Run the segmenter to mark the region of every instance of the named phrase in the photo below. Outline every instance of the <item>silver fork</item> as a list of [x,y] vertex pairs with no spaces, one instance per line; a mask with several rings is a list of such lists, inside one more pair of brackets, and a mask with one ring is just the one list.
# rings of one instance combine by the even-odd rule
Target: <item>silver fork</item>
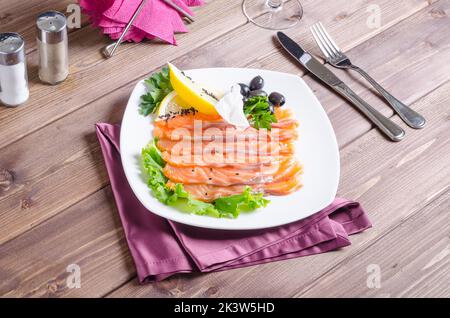
[[321,22],[319,22],[312,26],[310,29],[315,40],[326,58],[326,61],[331,65],[338,68],[354,70],[363,76],[367,81],[371,83],[374,87],[386,100],[392,107],[396,113],[400,116],[403,121],[411,127],[417,129],[423,128],[426,122],[426,120],[419,114],[404,104],[389,93],[369,75],[363,70],[357,66],[353,65],[348,57],[346,56],[332,39],[323,26]]

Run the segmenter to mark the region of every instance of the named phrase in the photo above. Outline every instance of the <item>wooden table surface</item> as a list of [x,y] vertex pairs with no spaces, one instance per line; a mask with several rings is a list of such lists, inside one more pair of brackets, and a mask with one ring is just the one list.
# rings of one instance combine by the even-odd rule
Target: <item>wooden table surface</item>
[[[289,297],[338,296],[363,297],[450,296],[449,253],[450,169],[450,0],[337,0],[302,0],[305,14],[301,24],[286,32],[315,54],[321,55],[308,29],[312,24],[320,20],[352,59],[368,71],[397,97],[425,116],[429,124],[422,130],[406,129],[407,137],[400,143],[389,142],[360,114],[340,98],[322,86],[287,58],[273,39],[274,32],[259,28],[246,21],[241,9],[241,0],[217,0],[195,9],[197,17],[188,34],[177,34],[178,47],[151,42],[123,45],[114,58],[105,61],[98,52],[109,41],[83,19],[82,27],[70,31],[70,78],[56,87],[42,85],[37,78],[37,54],[34,36],[34,17],[49,8],[64,11],[73,0],[16,1],[2,0],[0,6],[0,32],[13,31],[23,34],[27,44],[31,98],[25,105],[15,108],[0,107],[0,295],[14,297],[121,297],[259,297],[268,296]],[[94,127],[97,122],[120,122],[128,97],[137,81],[167,62],[172,61],[181,68],[224,67],[260,68],[298,74],[311,86],[329,115],[339,142],[341,158],[341,178],[338,195],[360,201],[367,211],[374,225],[372,229],[352,237],[352,245],[341,250],[319,255],[210,274],[178,275],[161,282],[140,286],[122,231]],[[384,114],[406,127],[359,77],[340,71],[336,71],[357,92]],[[68,264],[78,264],[81,269],[81,288],[70,288],[66,285]],[[370,276],[378,269],[381,276],[379,288],[370,288]],[[373,28],[370,17],[380,12],[381,26]]]

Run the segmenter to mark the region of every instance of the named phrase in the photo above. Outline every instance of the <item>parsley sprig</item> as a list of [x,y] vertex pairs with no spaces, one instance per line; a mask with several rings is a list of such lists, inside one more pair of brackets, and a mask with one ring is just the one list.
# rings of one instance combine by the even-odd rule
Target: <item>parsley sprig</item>
[[142,116],[147,116],[156,111],[164,97],[174,90],[173,89],[171,83],[170,84],[169,69],[165,66],[161,71],[153,74],[147,79],[145,81],[147,88],[147,93],[141,96],[141,100],[140,107],[139,111]]
[[250,121],[252,126],[257,129],[264,128],[270,130],[271,128],[271,124],[277,122],[276,116],[271,111],[268,99],[266,96],[256,96],[250,98],[245,102],[244,107],[244,114],[250,117]]

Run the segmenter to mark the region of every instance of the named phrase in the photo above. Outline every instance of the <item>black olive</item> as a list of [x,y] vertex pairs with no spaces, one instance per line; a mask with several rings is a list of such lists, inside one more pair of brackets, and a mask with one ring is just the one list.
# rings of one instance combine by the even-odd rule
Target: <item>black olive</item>
[[264,79],[260,76],[256,76],[256,77],[252,79],[249,86],[251,91],[255,90],[259,90],[263,88],[264,86]]
[[251,92],[250,90],[249,97],[261,96],[266,98],[267,94],[264,90],[252,90]]
[[269,96],[269,98],[268,98],[271,103],[277,107],[283,106],[285,103],[285,97],[281,94],[277,92],[272,92]]
[[274,106],[273,104],[269,102],[269,109],[272,115],[273,114],[275,113]]
[[240,87],[240,92],[242,96],[247,97],[249,96],[250,89],[248,85],[241,83],[239,83]]

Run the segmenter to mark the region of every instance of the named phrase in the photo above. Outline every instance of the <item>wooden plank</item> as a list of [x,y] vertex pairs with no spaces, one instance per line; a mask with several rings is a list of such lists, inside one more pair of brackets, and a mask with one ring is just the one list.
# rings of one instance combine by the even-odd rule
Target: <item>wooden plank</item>
[[[444,193],[411,218],[399,223],[391,232],[384,236],[358,255],[348,259],[339,266],[334,268],[315,282],[310,289],[295,295],[301,297],[441,297],[450,298],[450,287],[448,283],[450,272],[450,225],[448,211],[450,211],[450,187]],[[368,274],[367,269],[371,274],[375,265],[380,272],[380,284],[378,289],[373,283],[367,287]]]
[[[12,179],[0,194],[0,223],[6,225],[10,230],[0,235],[0,243],[10,239],[52,216],[106,185],[108,181],[106,176],[98,146],[92,127],[95,122],[104,121],[115,122],[119,121],[128,95],[132,86],[128,85],[112,93],[65,118],[56,122],[12,145],[0,150],[0,167]],[[365,25],[365,19],[360,18],[359,14],[354,15],[359,18],[353,22],[358,25]],[[223,47],[218,45],[215,51],[233,51],[232,47]],[[327,90],[319,89],[319,98],[331,95]],[[201,63],[203,54],[192,58],[196,62]],[[424,23],[423,19],[414,19],[420,22],[414,27],[418,29],[423,27],[420,21]],[[185,63],[185,56],[175,61],[181,64]],[[289,64],[282,58],[276,61],[277,65],[281,63]],[[433,86],[423,85],[424,90],[432,90]],[[344,30],[348,36],[352,38],[352,30]],[[427,78],[421,73],[417,73],[416,77]],[[67,191],[67,189],[77,189],[75,193]],[[429,80],[427,84],[431,85],[436,82]],[[41,146],[37,149],[32,146],[36,144]],[[293,63],[290,68],[297,69]],[[411,76],[409,72],[402,76]],[[82,126],[78,123],[90,123]],[[20,157],[20,166],[16,165]],[[415,61],[404,59],[409,63]],[[358,54],[359,46],[354,53]],[[356,37],[355,43],[360,43]],[[61,149],[60,144],[66,145]],[[412,93],[412,89],[405,90]],[[206,50],[210,50],[209,44]],[[437,45],[436,50],[441,48]],[[420,36],[417,41],[421,40]]]
[[374,225],[372,229],[351,238],[353,245],[339,251],[313,256],[229,271],[209,274],[205,276],[179,276],[171,278],[164,282],[142,287],[137,286],[134,280],[112,293],[110,297],[164,297],[176,295],[182,297],[272,297],[276,291],[277,297],[289,297],[309,288],[321,276],[332,269],[338,267],[350,257],[354,257],[365,250],[385,234],[390,232],[398,223],[414,215],[428,205],[447,189],[450,176],[448,164],[450,157],[449,147],[450,140],[445,134],[448,129],[448,104],[450,100],[450,82],[415,103],[415,108],[423,112],[429,122],[428,126],[425,130],[419,131],[407,128],[408,137],[400,144],[385,141],[376,131],[372,130],[341,151],[341,180],[338,196],[347,197],[360,201],[367,211]]
[[[183,58],[187,61],[205,53],[193,50],[215,39],[218,51],[223,53],[222,48],[225,44],[220,37],[246,22],[241,10],[241,0],[230,1],[227,10],[223,10],[223,4],[218,0],[198,9],[198,16],[195,23],[190,26],[192,32],[178,36],[179,48],[156,43],[150,44],[130,45],[133,49],[133,58],[129,59],[129,52],[126,47],[119,52],[114,59],[104,60],[99,53],[100,48],[105,44],[105,40],[99,40],[98,31],[86,27],[70,36],[71,75],[67,81],[55,87],[44,86],[36,80],[30,85],[31,99],[26,105],[16,109],[0,108],[0,148],[5,146],[107,94],[113,90],[143,76],[149,71],[161,66],[164,62],[188,54]],[[232,38],[234,44],[239,40],[239,45],[231,48],[227,55],[221,53],[216,56],[200,56],[202,61],[210,60],[210,65],[220,66],[222,61],[218,60],[218,56],[226,56],[227,62],[240,51],[235,48],[252,43],[249,50],[263,56],[276,49],[268,36],[267,31],[248,24]],[[303,23],[317,21],[317,15],[320,11],[321,16],[334,18],[336,13],[345,10],[351,13],[365,8],[363,0],[347,1],[341,0],[326,4],[319,0],[304,1],[305,12],[318,12],[305,15]],[[379,4],[384,18],[394,23],[402,18],[427,6],[431,2],[424,0],[399,1],[396,6],[392,6],[392,1],[378,0],[372,4]],[[239,53],[237,57],[240,66],[249,61],[254,54],[245,54]],[[350,39],[361,34],[354,31],[359,28],[348,29]],[[388,13],[394,10],[404,13],[396,16]],[[36,53],[31,53],[30,60],[36,60]],[[122,65],[127,65],[126,74],[123,73]],[[36,75],[32,72],[29,77],[36,79]],[[253,34],[247,42],[247,37],[249,32]],[[381,32],[382,28],[371,33]],[[362,38],[356,38],[358,43]]]
[[[11,297],[56,297],[60,295],[94,297],[102,296],[105,291],[117,287],[117,282],[125,281],[131,278],[134,273],[134,269],[114,205],[110,188],[100,191],[81,203],[69,209],[23,236],[18,240],[14,240],[0,247],[0,295]],[[73,263],[80,267],[81,288],[70,289],[66,283],[70,275],[66,268]],[[97,262],[101,259],[102,263]]]
[[[0,246],[0,294],[11,296],[27,295],[32,296],[46,295],[51,296],[98,296],[103,295],[129,281],[125,286],[110,296],[232,296],[232,289],[236,292],[242,288],[240,295],[252,296],[273,295],[275,289],[278,297],[292,295],[299,290],[284,291],[285,286],[292,287],[289,281],[297,287],[317,277],[322,270],[333,267],[337,262],[358,249],[362,250],[386,231],[389,224],[394,225],[431,202],[438,196],[437,192],[445,185],[448,178],[443,172],[449,156],[445,154],[445,140],[436,141],[427,148],[419,145],[427,144],[446,131],[448,123],[444,113],[450,99],[450,82],[417,104],[417,109],[424,112],[430,122],[429,129],[419,132],[407,131],[413,136],[402,143],[406,152],[396,154],[397,144],[385,142],[374,130],[343,151],[343,178],[340,195],[360,199],[366,206],[376,226],[366,233],[352,238],[354,245],[340,252],[219,273],[178,276],[165,281],[140,287],[135,278],[129,280],[134,273],[128,254],[109,188],[100,191],[28,232]],[[72,263],[80,264],[82,274],[82,286],[81,290],[65,288],[65,268]],[[422,173],[416,173],[414,161],[427,162],[431,167]],[[270,281],[261,286],[261,277],[276,277],[278,285],[272,286]],[[392,160],[380,161],[386,151],[394,154]],[[408,159],[403,156],[414,148],[421,150]],[[437,171],[441,171],[440,178],[426,179]],[[389,167],[403,163],[393,172]],[[382,216],[386,211],[392,211],[393,216]],[[388,198],[383,204],[379,205],[380,198]],[[415,180],[410,179],[411,173],[417,176]],[[386,189],[392,190],[395,195],[390,195]],[[42,269],[36,273],[36,266]],[[407,204],[401,207],[398,203]],[[66,239],[74,238],[73,242]]]
[[[3,173],[3,183],[0,187],[0,224],[9,231],[3,231],[0,242],[4,242],[33,227],[93,193],[108,184],[108,179],[101,152],[95,133],[94,123],[103,120],[115,122],[120,120],[131,87],[125,87],[114,92],[100,102],[79,111],[73,116],[69,116],[1,150],[0,160]],[[90,123],[81,125],[79,123]]]

